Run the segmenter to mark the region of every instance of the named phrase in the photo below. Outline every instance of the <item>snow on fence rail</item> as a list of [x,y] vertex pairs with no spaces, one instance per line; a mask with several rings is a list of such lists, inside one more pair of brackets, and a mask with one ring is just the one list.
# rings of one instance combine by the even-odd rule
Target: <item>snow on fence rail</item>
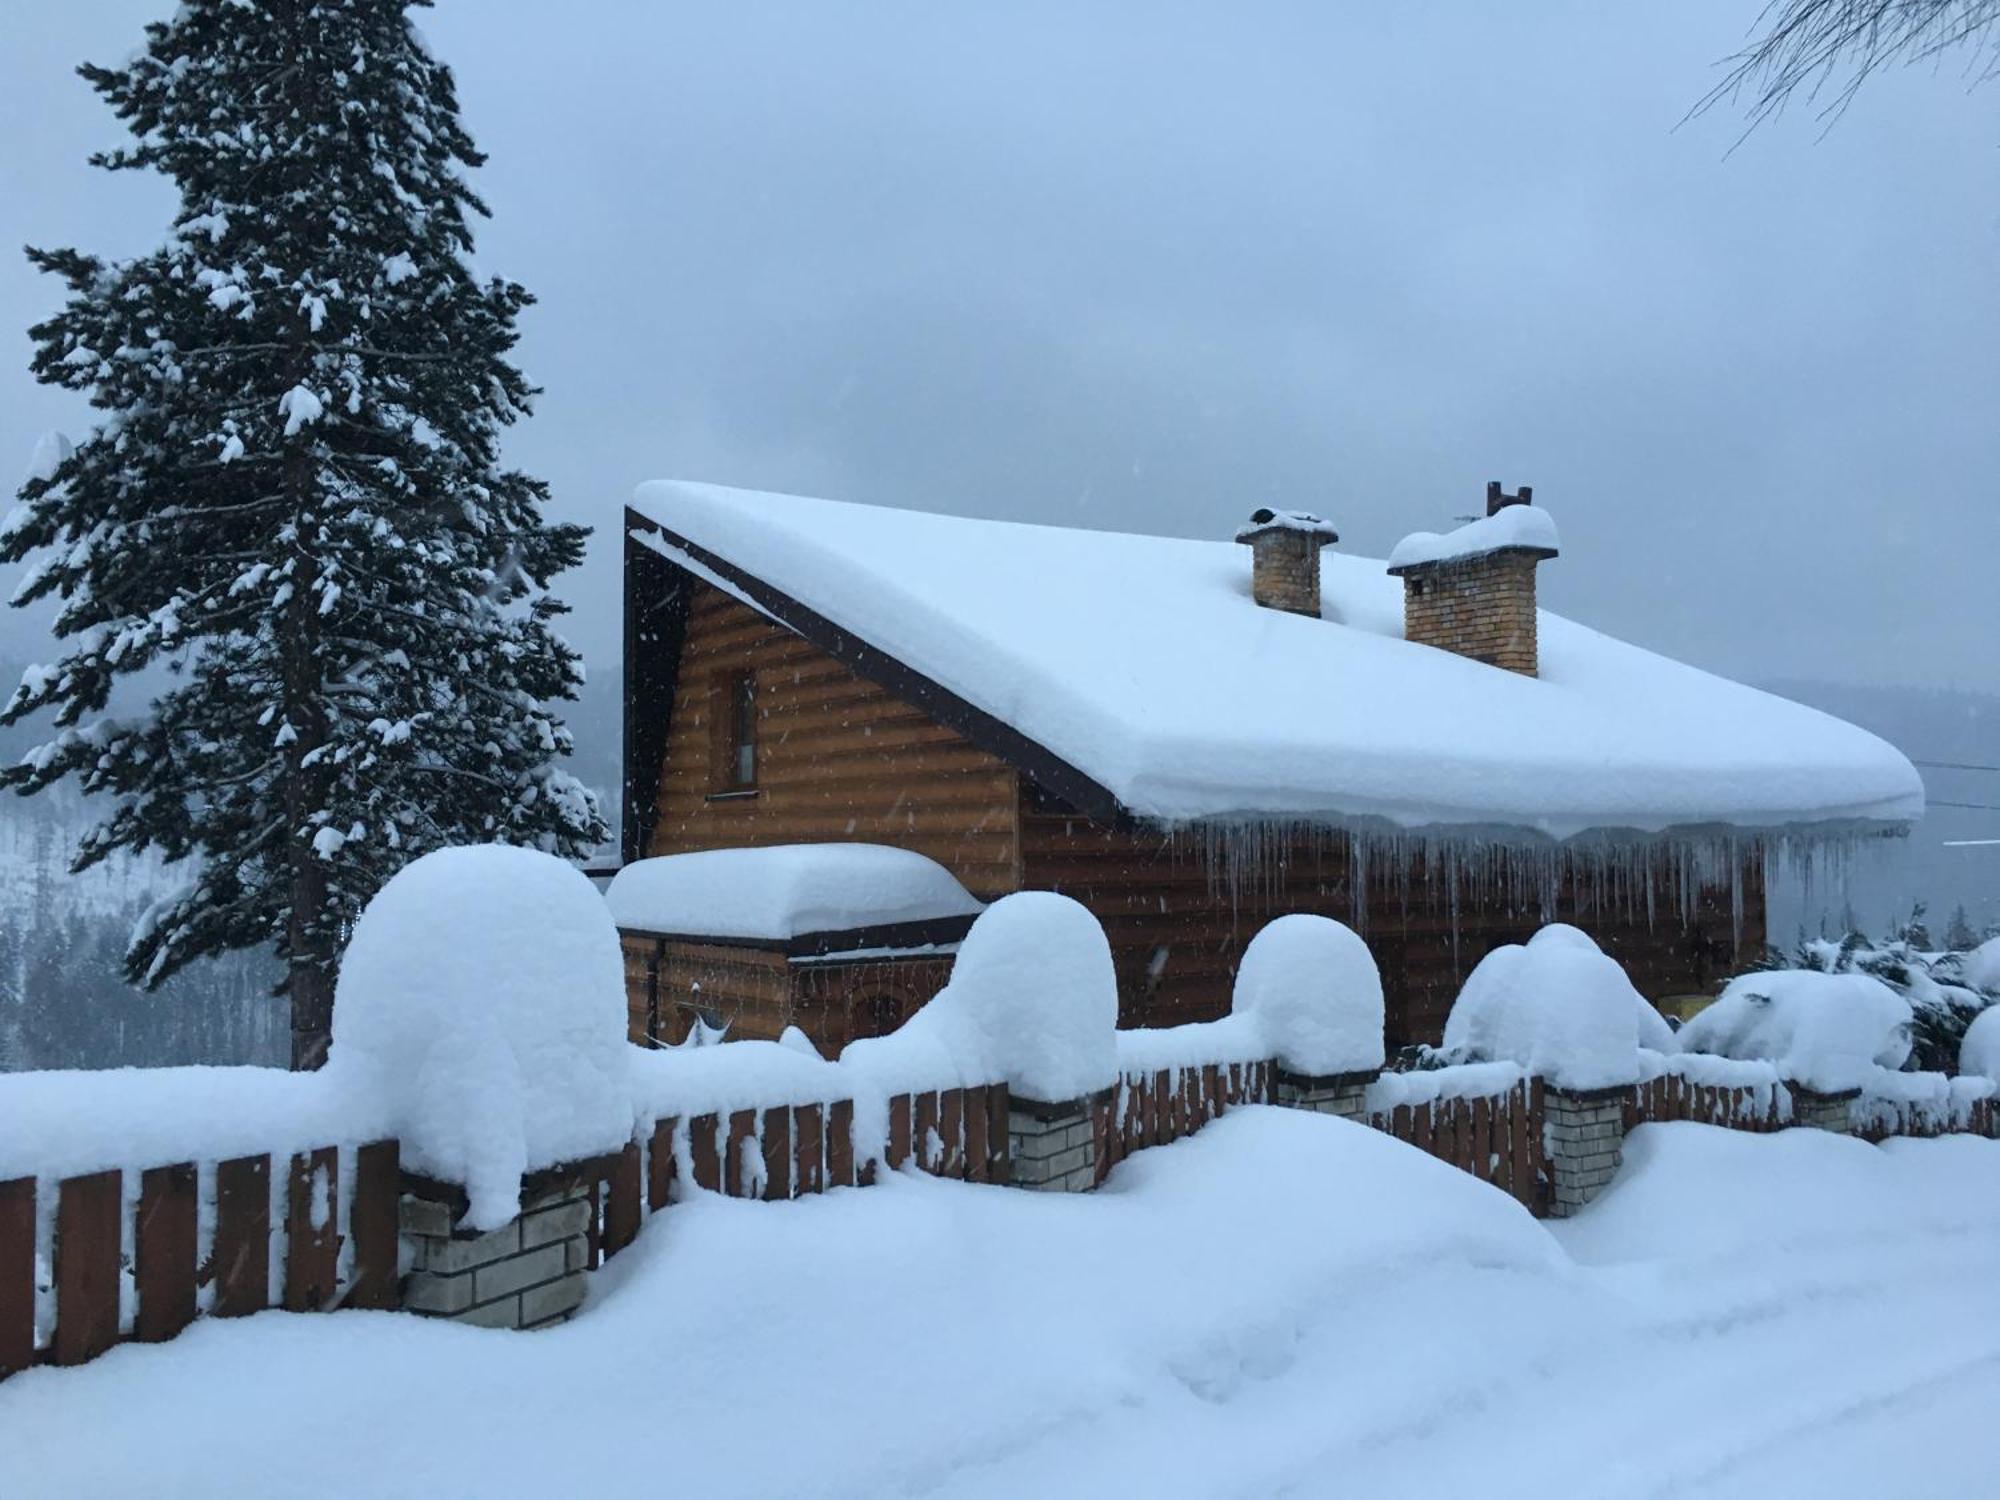
[[997,1083],[899,1093],[887,1098],[879,1138],[863,1138],[854,1099],[753,1107],[658,1119],[592,1173],[589,1264],[592,1268],[632,1243],[648,1216],[662,1211],[688,1187],[738,1197],[778,1202],[839,1187],[871,1185],[882,1171],[910,1166],[937,1176],[972,1182],[1007,1182],[1009,1173],[1008,1088]]
[[36,1363],[81,1364],[127,1339],[155,1343],[173,1338],[198,1316],[239,1317],[276,1305],[300,1313],[343,1307],[394,1308],[399,1298],[398,1204],[400,1175],[398,1142],[386,1139],[352,1148],[322,1147],[273,1158],[268,1154],[0,1182],[0,1378]]

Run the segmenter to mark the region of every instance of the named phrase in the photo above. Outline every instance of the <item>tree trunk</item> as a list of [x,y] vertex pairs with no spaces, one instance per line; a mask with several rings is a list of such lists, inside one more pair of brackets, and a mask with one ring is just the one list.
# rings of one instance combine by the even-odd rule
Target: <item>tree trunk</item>
[[[291,1015],[291,1070],[312,1072],[324,1064],[329,1046],[336,965],[335,925],[328,910],[330,887],[328,866],[314,847],[314,816],[323,810],[329,779],[314,753],[327,743],[328,728],[322,690],[320,619],[308,585],[314,576],[313,559],[302,541],[293,548],[294,590],[282,613],[280,649],[285,718],[294,733],[284,752],[283,804],[287,823],[286,846],[290,868],[287,934],[289,965],[287,984]],[[294,535],[305,538],[313,493],[310,468],[300,447],[286,456],[286,476],[294,501]]]

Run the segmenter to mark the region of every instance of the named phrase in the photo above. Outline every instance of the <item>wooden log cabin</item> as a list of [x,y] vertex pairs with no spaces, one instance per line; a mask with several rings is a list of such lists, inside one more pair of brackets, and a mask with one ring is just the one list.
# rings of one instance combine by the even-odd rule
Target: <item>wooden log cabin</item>
[[[1553,522],[1530,498],[1489,487],[1487,516],[1443,536],[1412,535],[1386,565],[1338,552],[1331,526],[1307,514],[1258,511],[1232,542],[1206,542],[983,521],[679,482],[643,485],[624,515],[625,711],[624,859],[753,846],[848,842],[892,845],[930,857],[985,901],[1024,888],[1069,893],[1104,922],[1119,974],[1122,1025],[1162,1026],[1225,1014],[1241,948],[1267,919],[1296,910],[1334,915],[1362,932],[1383,971],[1391,1045],[1438,1041],[1452,997],[1478,958],[1554,919],[1587,929],[1655,1001],[1703,992],[1762,948],[1766,862],[1774,850],[1903,830],[1923,806],[1917,774],[1897,751],[1853,726],[1597,634],[1535,607],[1536,567],[1558,553]],[[823,1047],[840,1045],[856,1023],[798,1011]],[[712,972],[702,993],[727,1011],[730,980]]]

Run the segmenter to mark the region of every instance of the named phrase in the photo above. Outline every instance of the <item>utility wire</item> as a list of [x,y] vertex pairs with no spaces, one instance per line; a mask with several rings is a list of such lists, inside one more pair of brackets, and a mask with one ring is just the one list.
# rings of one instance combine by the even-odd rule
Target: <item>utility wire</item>
[[1983,810],[2000,812],[2000,804],[1984,804],[1933,799],[1926,798],[1927,806],[1952,808],[1972,810]]
[[1931,768],[1989,772],[2000,773],[2000,765],[1989,765],[1970,763],[1940,761],[1916,759],[1912,763],[1916,765]]

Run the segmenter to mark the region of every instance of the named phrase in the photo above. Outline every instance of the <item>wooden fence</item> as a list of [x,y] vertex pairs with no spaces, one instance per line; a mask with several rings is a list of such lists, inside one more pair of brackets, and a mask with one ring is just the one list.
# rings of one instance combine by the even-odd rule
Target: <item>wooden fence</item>
[[1095,1100],[1093,1111],[1097,1182],[1101,1183],[1118,1162],[1145,1147],[1166,1144],[1190,1135],[1231,1106],[1275,1102],[1276,1068],[1267,1062],[1192,1065],[1121,1076],[1112,1090]]
[[1789,1125],[1789,1113],[1783,1106],[1782,1085],[1722,1086],[1691,1083],[1678,1075],[1667,1074],[1635,1085],[1625,1104],[1625,1126],[1628,1131],[1640,1123],[1687,1121],[1752,1132],[1771,1132]]
[[276,1305],[299,1313],[346,1307],[391,1308],[398,1304],[399,1145],[387,1139],[354,1150],[352,1191],[341,1192],[340,1154],[333,1146],[298,1153],[276,1169],[270,1155],[233,1158],[209,1166],[188,1162],[135,1170],[112,1169],[61,1180],[55,1187],[47,1272],[52,1278],[53,1323],[37,1337],[38,1284],[45,1264],[38,1252],[39,1188],[35,1177],[0,1182],[0,1378],[39,1362],[80,1365],[124,1340],[159,1342],[173,1338],[198,1316],[239,1317]]
[[910,1163],[936,1176],[975,1182],[1006,1182],[1009,1176],[1008,1091],[1004,1083],[894,1095],[888,1101],[885,1138],[872,1149],[856,1150],[854,1101],[847,1100],[705,1114],[688,1118],[679,1151],[680,1118],[666,1117],[605,1162],[592,1181],[589,1264],[593,1268],[634,1241],[646,1217],[665,1208],[672,1199],[677,1175],[685,1169],[697,1187],[731,1196],[780,1201],[843,1186],[864,1186],[876,1181],[877,1159],[890,1171]]
[[1543,1141],[1544,1085],[1540,1078],[1519,1081],[1502,1093],[1440,1098],[1424,1102],[1398,1104],[1368,1117],[1371,1124],[1398,1139],[1435,1156],[1501,1189],[1538,1214],[1546,1211],[1548,1179]]
[[1962,1118],[1949,1112],[1899,1111],[1895,1120],[1880,1116],[1852,1126],[1851,1134],[1876,1145],[1896,1136],[1930,1139],[1950,1134],[1969,1134],[1990,1138],[1998,1134],[1995,1123],[2000,1123],[2000,1099],[1988,1097],[1968,1101]]

